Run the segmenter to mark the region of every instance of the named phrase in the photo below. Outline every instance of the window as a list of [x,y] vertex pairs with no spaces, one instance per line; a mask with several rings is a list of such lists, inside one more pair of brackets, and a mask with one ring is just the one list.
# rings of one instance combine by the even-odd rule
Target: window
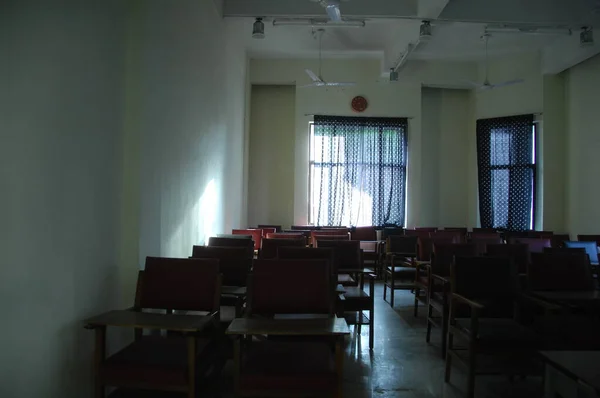
[[479,194],[479,205],[481,226],[485,228],[496,228],[514,231],[534,229],[535,182],[536,172],[536,155],[535,150],[536,132],[533,115],[477,120],[477,143]]
[[407,148],[407,119],[315,116],[314,122],[310,128],[309,199],[309,221],[316,225],[343,226],[380,226],[386,224],[404,225],[405,215]]

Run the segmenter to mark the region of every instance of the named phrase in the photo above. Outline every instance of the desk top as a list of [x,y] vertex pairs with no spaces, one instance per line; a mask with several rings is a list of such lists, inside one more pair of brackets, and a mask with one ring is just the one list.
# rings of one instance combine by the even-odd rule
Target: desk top
[[574,303],[596,302],[600,302],[600,291],[596,290],[589,290],[587,291],[532,291],[531,293],[538,297],[546,300],[555,302]]
[[234,319],[227,329],[226,334],[231,335],[274,335],[295,336],[300,335],[323,336],[331,336],[346,335],[350,333],[348,326],[344,318],[334,318],[296,319],[270,319],[248,318],[238,318]]
[[108,326],[125,327],[139,329],[160,329],[172,331],[187,332],[200,332],[214,319],[210,316],[192,315],[184,315],[149,313],[126,310],[114,310],[88,319],[84,321],[85,326],[90,328],[102,326]]
[[600,351],[542,351],[541,354],[545,359],[550,364],[571,377],[579,380],[590,386],[600,393]]
[[247,294],[247,288],[245,287],[231,286],[222,286],[221,289],[221,294],[223,295],[244,296]]

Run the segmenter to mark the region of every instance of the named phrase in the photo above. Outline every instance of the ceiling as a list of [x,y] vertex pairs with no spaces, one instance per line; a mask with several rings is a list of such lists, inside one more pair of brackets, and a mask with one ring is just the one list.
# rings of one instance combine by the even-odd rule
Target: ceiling
[[[582,26],[596,26],[600,32],[600,0],[356,0],[342,0],[341,9],[344,18],[366,20],[365,28],[327,28],[323,40],[323,56],[329,58],[381,58],[385,69],[393,66],[406,50],[409,43],[417,44],[419,37],[419,27],[423,19],[431,19],[433,27],[433,38],[427,43],[420,42],[415,50],[410,55],[410,60],[481,61],[484,56],[484,46],[481,36],[487,26],[502,24],[554,28],[561,27],[573,29],[573,36],[493,33],[489,43],[489,55],[493,57],[522,53],[541,52],[544,58],[551,59],[555,65],[548,65],[545,69],[557,71],[572,66],[565,63],[565,59],[577,63],[599,52],[600,33],[596,35],[596,44],[592,49],[579,49],[579,31]],[[315,29],[310,26],[272,26],[273,19],[290,18],[326,18],[323,7],[310,0],[224,0],[224,15],[239,37],[244,40],[250,56],[256,58],[313,58],[318,56],[318,42],[311,33]],[[255,17],[264,17],[266,38],[262,40],[251,39],[252,25]]]

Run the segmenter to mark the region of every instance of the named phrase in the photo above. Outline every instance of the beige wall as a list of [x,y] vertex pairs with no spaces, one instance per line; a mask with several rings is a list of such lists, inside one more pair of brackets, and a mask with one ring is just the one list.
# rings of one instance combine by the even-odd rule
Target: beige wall
[[248,198],[248,226],[255,226],[259,224],[274,224],[288,226],[293,224],[294,194],[294,170],[295,136],[295,86],[252,85],[249,145],[249,175]]
[[566,200],[567,204],[566,221],[567,228],[573,238],[578,234],[600,234],[600,207],[597,202],[600,195],[600,185],[598,181],[598,172],[600,168],[600,123],[598,123],[598,91],[600,87],[600,56],[597,56],[569,70],[567,74],[567,89],[566,94],[567,108],[567,179],[568,183]]

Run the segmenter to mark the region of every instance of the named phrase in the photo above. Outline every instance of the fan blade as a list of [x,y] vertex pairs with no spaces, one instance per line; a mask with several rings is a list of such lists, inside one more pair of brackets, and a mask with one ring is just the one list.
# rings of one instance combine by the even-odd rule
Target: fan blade
[[355,86],[356,84],[357,83],[349,82],[328,82],[324,84],[328,86],[336,86],[340,87],[345,86]]
[[314,82],[309,84],[298,86],[296,87],[301,88],[319,87],[322,87],[326,85],[325,83],[321,82]]
[[313,71],[309,69],[305,69],[305,71],[313,81],[314,82],[319,82],[323,83],[323,82]]
[[501,83],[497,84],[493,84],[492,87],[502,87],[512,85],[519,84],[524,82],[524,79],[515,79],[517,80],[508,81]]
[[341,12],[339,6],[339,4],[335,4],[335,2],[331,2],[334,4],[328,4],[326,7],[326,11],[331,21],[337,22],[341,22],[342,20]]

